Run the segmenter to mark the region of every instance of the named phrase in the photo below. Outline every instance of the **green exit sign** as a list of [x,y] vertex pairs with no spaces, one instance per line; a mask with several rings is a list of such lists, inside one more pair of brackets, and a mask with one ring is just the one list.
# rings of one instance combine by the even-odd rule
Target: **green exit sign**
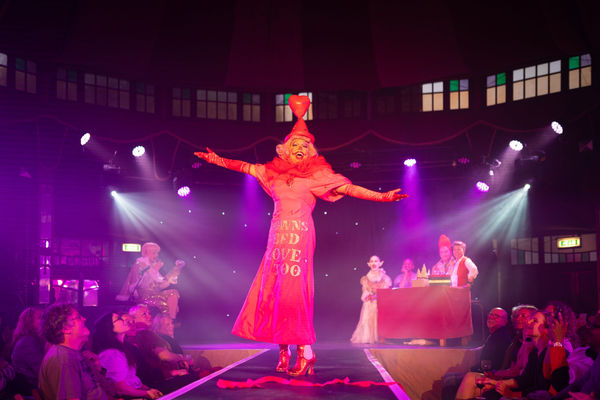
[[579,237],[569,237],[567,238],[561,238],[557,239],[557,244],[558,248],[562,249],[567,248],[580,247],[581,245],[581,238]]
[[125,252],[140,252],[141,250],[141,245],[136,243],[123,243],[122,246],[122,251]]

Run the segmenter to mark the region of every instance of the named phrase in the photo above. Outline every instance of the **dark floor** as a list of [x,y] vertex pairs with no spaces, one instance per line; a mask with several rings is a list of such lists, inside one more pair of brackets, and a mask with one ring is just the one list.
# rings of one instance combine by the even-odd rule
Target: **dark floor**
[[[266,376],[275,376],[290,379],[287,374],[276,373],[274,369],[277,362],[278,354],[277,349],[272,348],[264,353],[244,363],[233,368],[176,398],[179,399],[239,399],[259,400],[272,399],[311,399],[315,398],[336,399],[395,399],[396,397],[388,386],[372,386],[365,388],[356,387],[340,384],[323,387],[299,387],[273,383],[267,384],[262,388],[240,389],[219,389],[216,385],[217,379],[222,379],[234,381],[245,381],[249,379],[256,379]],[[314,376],[295,378],[317,383],[322,383],[336,378],[343,379],[347,376],[351,382],[358,381],[366,381],[383,382],[381,375],[367,358],[363,349],[359,347],[315,346],[315,352],[317,359]]]

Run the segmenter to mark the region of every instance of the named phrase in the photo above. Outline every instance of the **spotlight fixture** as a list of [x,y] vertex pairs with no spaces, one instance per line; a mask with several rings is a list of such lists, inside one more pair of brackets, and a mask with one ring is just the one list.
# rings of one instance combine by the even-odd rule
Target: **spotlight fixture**
[[112,190],[110,193],[110,195],[114,198],[116,198],[118,196],[118,192],[116,190]]
[[490,188],[489,189],[489,185],[482,181],[478,181],[476,184],[476,189],[480,191],[481,192],[488,192]]
[[522,150],[524,146],[520,141],[516,140],[511,140],[509,144],[510,148],[515,151],[520,151]]
[[411,158],[404,160],[404,165],[408,167],[413,167],[417,163],[416,159],[412,158]]
[[488,173],[489,175],[490,176],[494,176],[494,172],[493,169],[490,169]]
[[142,156],[145,152],[145,147],[140,145],[135,147],[134,148],[132,151],[133,156],[138,157]]
[[81,136],[80,141],[81,146],[85,146],[89,141],[91,137],[91,134],[88,132]]
[[558,122],[557,121],[553,121],[551,124],[553,131],[559,135],[560,135],[563,133],[563,129],[562,125]]
[[459,163],[457,164],[466,165],[470,163],[470,159],[466,157],[461,157],[456,160]]
[[351,168],[356,169],[360,168],[362,165],[360,162],[356,161],[352,162],[349,165]]
[[527,183],[523,186],[523,190],[525,191],[529,191],[531,187],[532,186],[528,183]]
[[179,188],[178,187],[177,192],[178,196],[183,198],[189,196],[189,195],[191,192],[191,190],[189,186],[183,186]]

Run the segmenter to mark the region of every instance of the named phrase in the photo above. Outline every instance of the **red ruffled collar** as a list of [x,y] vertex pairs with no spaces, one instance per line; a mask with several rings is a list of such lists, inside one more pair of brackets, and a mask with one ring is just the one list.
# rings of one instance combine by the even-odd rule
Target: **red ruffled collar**
[[306,178],[311,176],[317,172],[323,170],[332,170],[331,165],[327,162],[323,156],[317,156],[319,157],[309,159],[298,164],[293,164],[278,157],[276,157],[265,165],[267,176],[271,179],[281,175],[287,175],[290,177],[299,177]]

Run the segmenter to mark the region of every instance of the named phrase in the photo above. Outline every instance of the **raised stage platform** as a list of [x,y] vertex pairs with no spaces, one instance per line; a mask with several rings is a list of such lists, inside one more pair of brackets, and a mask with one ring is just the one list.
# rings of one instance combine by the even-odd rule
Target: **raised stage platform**
[[284,399],[288,400],[320,398],[339,399],[441,399],[441,377],[448,372],[466,371],[479,360],[480,349],[379,345],[360,346],[347,343],[317,343],[314,348],[317,359],[314,376],[294,378],[315,383],[324,383],[331,380],[349,378],[350,382],[363,381],[385,382],[395,381],[400,385],[359,387],[340,384],[329,385],[324,387],[308,387],[294,386],[278,383],[267,383],[262,388],[222,389],[217,386],[217,380],[239,381],[254,380],[267,376],[291,379],[287,374],[274,372],[278,354],[277,346],[265,344],[223,344],[186,346],[185,351],[193,356],[196,365],[207,368],[222,367],[219,371],[205,377],[175,392],[165,395],[162,399]]

